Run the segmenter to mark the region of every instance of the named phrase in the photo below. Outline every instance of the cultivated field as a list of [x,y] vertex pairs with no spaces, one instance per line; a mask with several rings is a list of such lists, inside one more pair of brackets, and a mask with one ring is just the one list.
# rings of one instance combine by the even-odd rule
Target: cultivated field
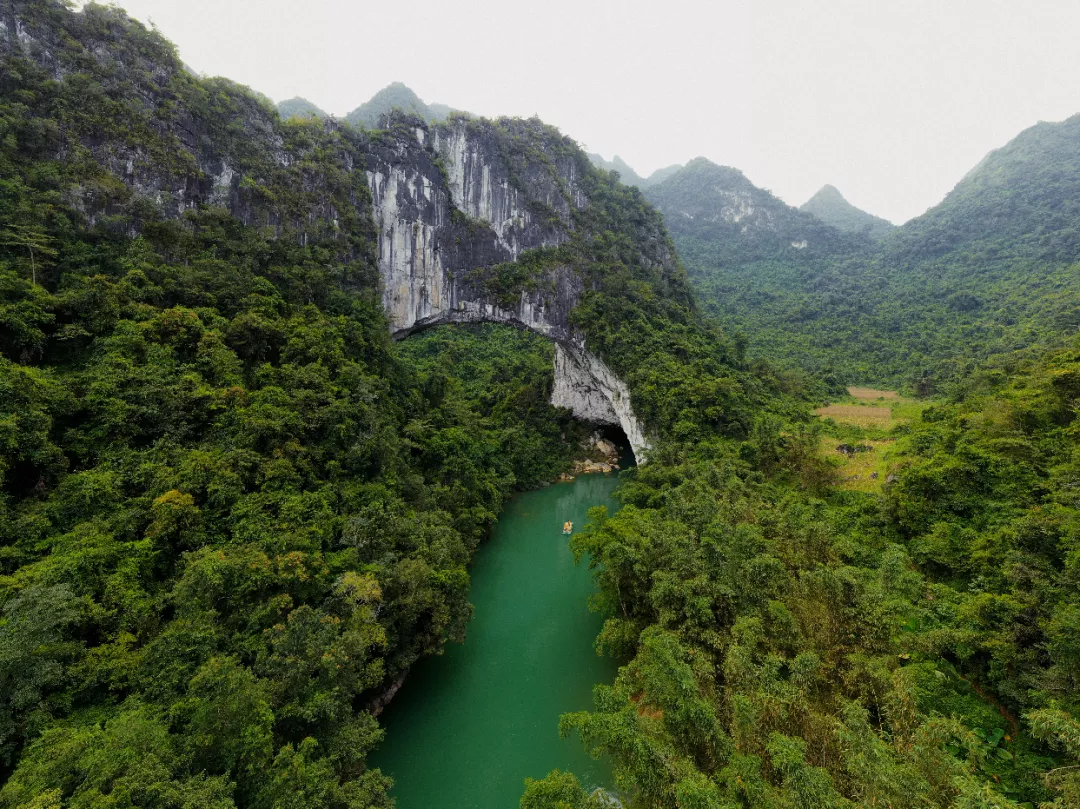
[[841,400],[816,409],[815,413],[826,421],[826,435],[821,438],[820,451],[838,470],[840,488],[863,491],[879,491],[891,471],[890,456],[896,440],[891,431],[918,418],[926,403],[901,397],[898,392],[862,387],[848,387],[848,396]]
[[853,398],[861,400],[875,400],[879,399],[892,400],[896,400],[900,399],[898,391],[883,390],[861,387],[847,387],[847,393]]
[[884,407],[876,407],[860,405],[831,404],[814,410],[820,417],[832,419],[838,423],[867,428],[875,428],[890,429],[893,425],[893,416],[890,408]]

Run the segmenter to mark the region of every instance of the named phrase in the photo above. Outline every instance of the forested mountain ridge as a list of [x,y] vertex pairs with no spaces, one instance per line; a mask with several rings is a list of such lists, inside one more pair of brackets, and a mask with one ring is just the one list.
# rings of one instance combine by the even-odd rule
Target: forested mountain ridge
[[606,171],[616,171],[620,175],[620,179],[624,184],[639,188],[643,188],[648,183],[647,179],[640,176],[616,154],[610,161],[604,159],[601,155],[591,152],[588,156],[593,165]]
[[672,235],[708,240],[715,244],[725,243],[733,259],[742,260],[780,255],[792,255],[803,261],[810,256],[843,254],[863,245],[857,238],[842,233],[811,215],[789,206],[769,192],[756,186],[738,169],[720,166],[699,156],[659,183],[645,189],[644,194],[664,215]]
[[301,97],[294,97],[294,98],[279,102],[276,106],[278,112],[283,121],[293,117],[305,118],[312,117],[323,119],[328,117],[327,113],[313,103]]
[[856,207],[847,201],[833,185],[825,185],[806,202],[800,206],[800,210],[813,214],[826,223],[841,230],[858,233],[876,238],[880,238],[896,228],[892,223],[880,217],[875,216]]
[[1003,146],[991,152],[964,177],[941,203],[899,228],[887,251],[893,262],[908,262],[938,259],[950,255],[967,264],[1001,265],[1011,261],[1035,261],[1047,264],[1071,263],[1080,259],[1080,238],[1076,225],[1080,209],[1080,113],[1062,122],[1041,122],[1025,130]]
[[[876,240],[821,227],[806,237],[806,251],[789,249],[801,227],[784,206],[762,204],[761,221],[791,223],[759,229],[765,239],[748,238],[755,228],[734,223],[728,199],[699,195],[704,207],[690,213],[683,195],[709,188],[705,182],[663,197],[662,189],[680,175],[645,192],[661,209],[707,311],[745,336],[750,353],[847,384],[879,383],[927,392],[958,379],[989,357],[1038,345],[1057,345],[1080,321],[1080,277],[1074,265],[1080,255],[1071,211],[1080,193],[1080,120],[1075,117],[1059,124],[1038,124],[986,158],[964,178],[940,205]],[[731,183],[741,185],[744,200],[768,200],[767,194],[727,171]]]
[[411,89],[401,82],[394,82],[376,93],[368,100],[347,114],[343,120],[354,126],[370,129],[376,128],[380,124],[380,120],[394,110],[417,116],[430,123],[448,118],[455,110],[447,105],[435,103],[429,105],[422,101]]
[[[112,7],[31,0],[3,5],[0,80],[0,809],[390,807],[386,778],[365,760],[382,735],[373,710],[415,661],[467,631],[470,557],[514,488],[543,484],[564,468],[583,426],[551,406],[551,345],[522,332],[452,330],[393,344],[379,274],[385,220],[377,220],[369,178],[397,161],[419,169],[413,199],[431,203],[456,183],[433,135],[483,138],[505,159],[508,186],[529,204],[530,221],[493,224],[448,205],[445,252],[470,258],[459,267],[497,296],[519,299],[557,263],[581,282],[569,322],[626,379],[635,410],[657,435],[648,464],[625,476],[619,514],[596,513],[573,545],[594,563],[605,624],[597,645],[626,661],[616,681],[597,688],[595,710],[566,716],[562,726],[611,759],[625,804],[704,809],[881,806],[1016,809],[1020,801],[1063,809],[1080,797],[1077,690],[1077,407],[1080,373],[1076,349],[991,368],[896,432],[896,478],[871,494],[840,489],[822,442],[864,438],[811,420],[803,387],[744,356],[740,342],[703,319],[659,214],[640,193],[592,166],[574,142],[536,120],[452,120],[444,129],[400,113],[378,132],[314,120],[287,120],[245,87],[187,74],[169,43]],[[798,278],[841,256],[840,278],[861,259],[868,244],[778,207],[734,172],[707,166],[664,204],[695,217],[686,233],[742,243],[764,269],[793,254]],[[559,772],[527,786],[523,809],[598,807],[608,803]],[[531,226],[560,238],[508,261],[494,247]],[[523,190],[532,171],[559,188],[557,205],[541,205]],[[557,184],[558,163],[574,170],[575,187]],[[831,288],[829,305],[863,305]],[[793,247],[790,226],[805,228],[807,247]]]
[[[445,104],[426,104],[409,88],[402,83],[396,82],[380,90],[367,101],[347,114],[343,120],[360,129],[375,129],[381,120],[395,110],[419,117],[428,123],[444,120],[457,111]],[[302,97],[295,97],[278,103],[276,107],[281,118],[287,120],[292,117],[325,119],[331,116],[315,104]]]
[[600,155],[595,153],[589,153],[588,157],[595,166],[606,171],[615,171],[619,173],[621,181],[625,184],[644,189],[646,187],[657,183],[679,170],[682,166],[677,164],[656,170],[646,178],[641,177],[620,157],[616,154],[609,162]]

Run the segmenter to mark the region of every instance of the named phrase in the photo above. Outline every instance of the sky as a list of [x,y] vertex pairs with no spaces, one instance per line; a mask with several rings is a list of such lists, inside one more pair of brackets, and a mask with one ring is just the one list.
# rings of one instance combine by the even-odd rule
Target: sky
[[702,0],[554,0],[519,4],[487,0],[303,0],[117,0],[134,18],[153,22],[197,72],[228,77],[280,101],[298,95],[341,117],[393,81],[403,81],[427,102],[440,102],[481,115],[538,116],[607,159],[617,153],[640,174],[699,156],[742,169],[751,180],[793,205],[800,205],[825,183],[836,185],[851,203],[899,224],[935,205],[985,154],[1041,120],[1058,121],[1080,111],[1080,3],[1073,0]]

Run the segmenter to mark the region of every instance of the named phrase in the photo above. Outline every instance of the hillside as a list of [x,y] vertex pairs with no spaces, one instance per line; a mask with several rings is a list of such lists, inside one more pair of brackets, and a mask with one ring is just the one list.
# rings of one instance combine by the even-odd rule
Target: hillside
[[[715,174],[726,194],[695,197],[696,187],[675,187],[665,196],[661,192],[666,183],[645,192],[661,208],[707,311],[745,335],[750,353],[823,377],[856,384],[869,383],[927,391],[961,377],[978,362],[998,354],[1059,343],[1080,320],[1080,279],[1074,264],[1080,256],[1072,210],[1080,190],[1080,118],[1056,124],[1038,124],[978,164],[937,207],[879,239],[820,228],[816,239],[808,235],[805,256],[785,247],[805,237],[791,210],[732,170]],[[737,213],[729,201],[737,187],[744,206],[758,204],[746,223],[733,221]],[[698,210],[688,210],[686,200],[700,199]]]
[[[899,233],[879,245],[788,206],[735,170],[697,159],[642,192],[592,165],[575,141],[535,118],[425,120],[405,87],[383,96],[378,130],[280,114],[271,102],[234,82],[191,75],[169,42],[113,6],[14,0],[0,15],[0,809],[391,809],[390,780],[368,760],[385,735],[378,714],[420,660],[465,637],[472,614],[469,565],[513,492],[553,482],[597,425],[553,404],[559,351],[587,346],[648,433],[647,461],[619,477],[621,510],[593,509],[568,539],[552,523],[550,551],[590,565],[603,624],[594,646],[621,664],[614,681],[596,684],[593,708],[509,733],[573,733],[610,763],[623,805],[704,809],[885,806],[942,809],[1068,807],[1080,799],[1078,421],[1080,351],[1072,347],[983,362],[986,339],[1046,338],[1039,301],[1070,302],[1071,278],[986,252],[985,276],[941,253],[921,265]],[[841,390],[840,370],[887,377],[944,356],[977,366],[946,400],[855,403],[850,408],[908,407],[865,429],[814,416],[820,396]],[[523,781],[522,809],[605,809],[610,797],[560,770]],[[849,487],[833,457],[880,451],[884,478]],[[741,323],[758,354],[703,315],[675,242],[714,311]],[[991,279],[1011,322],[986,320],[990,292],[941,295],[942,285]],[[759,357],[768,350],[780,361],[845,359],[815,379],[779,373]],[[496,755],[453,777],[482,780]],[[469,322],[394,342],[454,316]],[[425,739],[424,756],[467,739]],[[559,653],[545,633],[532,648]]]
[[328,117],[326,112],[311,102],[301,97],[296,97],[277,103],[277,110],[283,121],[293,117],[305,118],[312,117],[323,119]]
[[655,170],[647,179],[647,184],[657,184],[665,180],[676,173],[683,168],[683,164],[674,164]]
[[641,177],[627,164],[617,154],[609,161],[604,159],[601,155],[591,152],[588,156],[593,165],[605,171],[615,171],[619,173],[620,179],[624,184],[639,188],[643,187],[647,183],[646,179]]
[[[462,638],[470,615],[468,563],[512,491],[550,481],[567,468],[584,426],[552,405],[552,346],[541,338],[487,331],[430,344],[420,367],[392,342],[380,275],[380,239],[370,184],[408,172],[428,178],[427,201],[440,204],[439,238],[462,272],[511,300],[537,288],[536,268],[558,265],[576,297],[575,333],[624,377],[638,414],[658,441],[673,433],[747,435],[756,411],[781,395],[775,380],[742,367],[732,342],[702,323],[658,212],[590,164],[572,140],[534,120],[458,121],[442,130],[398,113],[374,134],[318,119],[283,119],[270,103],[226,79],[201,79],[184,70],[172,45],[116,8],[90,4],[80,11],[46,1],[11,5],[0,32],[0,412],[5,437],[0,448],[0,807],[95,806],[126,794],[132,807],[387,806],[387,779],[364,762],[382,735],[372,711],[418,659]],[[555,241],[519,263],[504,260],[498,232],[451,206],[455,195],[428,144],[453,138],[515,178],[512,197],[531,204],[534,231]],[[564,201],[551,155],[576,178],[572,205]],[[530,182],[550,189],[559,210],[530,197]],[[474,356],[465,379],[443,350]]]
[[799,208],[803,211],[812,214],[824,222],[842,231],[862,234],[874,238],[881,238],[894,229],[894,225],[886,220],[868,213],[849,203],[833,185],[825,185]]
[[802,261],[811,256],[831,255],[851,249],[857,242],[810,215],[789,206],[767,191],[757,187],[738,169],[719,166],[700,156],[658,183],[645,189],[644,194],[664,215],[669,229],[675,236],[706,241],[727,251],[733,260],[779,256],[793,256]]
[[588,157],[594,166],[605,171],[615,171],[619,173],[621,182],[627,185],[643,189],[648,186],[654,185],[679,170],[682,166],[677,164],[664,168],[658,169],[646,178],[640,176],[620,157],[616,154],[610,162],[597,153],[589,153]]
[[1000,265],[1006,273],[1013,271],[1004,265],[1032,261],[1050,266],[1076,262],[1080,257],[1080,236],[1076,223],[1080,214],[1080,114],[1058,123],[1041,122],[1023,131],[1007,144],[991,152],[963,178],[941,203],[899,229],[887,252],[892,261],[909,263],[953,256],[956,263],[972,268],[980,264]]
[[368,129],[373,129],[377,127],[381,118],[394,110],[417,116],[428,122],[446,119],[455,110],[447,105],[438,103],[429,105],[424,102],[409,88],[401,82],[394,82],[376,93],[373,97],[347,114],[344,120],[351,125]]

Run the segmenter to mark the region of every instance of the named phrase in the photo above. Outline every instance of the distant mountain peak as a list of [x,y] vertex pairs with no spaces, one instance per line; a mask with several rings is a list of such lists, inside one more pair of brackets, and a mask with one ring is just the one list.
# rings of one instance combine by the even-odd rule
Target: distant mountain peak
[[1040,122],[1020,132],[1010,142],[990,152],[970,170],[939,204],[904,225],[897,235],[895,247],[903,256],[971,255],[974,250],[999,252],[1004,255],[1027,255],[1042,264],[1069,264],[1080,260],[1080,243],[1075,224],[1080,218],[1080,113],[1059,122]]
[[789,206],[766,189],[757,187],[740,169],[719,165],[704,157],[697,157],[659,183],[646,189],[645,195],[664,215],[669,229],[677,241],[684,236],[710,242],[717,249],[712,258],[722,254],[729,260],[742,263],[761,259],[792,255],[792,251],[806,257],[846,252],[857,246],[857,241],[811,215]]
[[616,171],[620,176],[620,180],[625,184],[643,189],[661,182],[675,172],[682,168],[681,163],[655,170],[649,177],[642,177],[624,160],[617,154],[609,161],[599,154],[589,152],[588,157],[595,167],[608,171]]
[[279,102],[276,106],[280,117],[284,120],[295,117],[304,118],[314,117],[323,119],[328,117],[327,113],[313,103],[304,98],[298,96]]
[[886,220],[862,210],[851,204],[834,185],[826,184],[805,203],[799,209],[811,214],[822,221],[840,230],[853,233],[858,233],[879,239],[894,229],[894,225]]
[[836,187],[830,184],[825,184],[811,199],[817,198],[820,199],[837,199],[847,201]]
[[639,175],[617,154],[609,161],[596,153],[589,153],[588,157],[595,166],[606,171],[614,171],[618,173],[623,184],[643,188],[647,181]]
[[698,156],[689,161],[684,168],[693,171],[707,171],[718,177],[722,177],[749,182],[744,173],[740,169],[730,166],[721,165],[703,156]]
[[352,125],[370,129],[377,127],[381,118],[396,108],[408,113],[414,114],[430,122],[447,118],[451,113],[459,111],[445,104],[433,103],[428,105],[410,88],[402,82],[396,80],[375,93],[369,100],[346,115],[345,120]]

